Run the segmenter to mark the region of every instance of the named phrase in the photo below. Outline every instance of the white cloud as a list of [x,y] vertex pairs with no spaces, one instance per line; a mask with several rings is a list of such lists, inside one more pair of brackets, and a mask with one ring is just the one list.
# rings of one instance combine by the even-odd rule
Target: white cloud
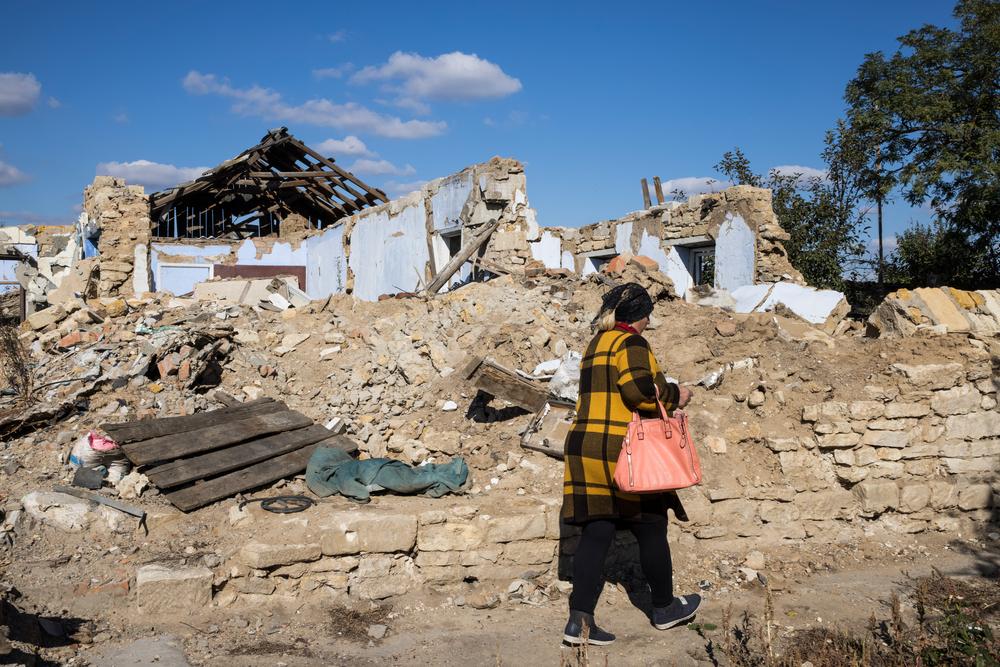
[[206,171],[209,167],[180,167],[170,164],[164,164],[141,159],[130,162],[109,162],[99,163],[96,168],[97,174],[104,174],[124,178],[129,184],[140,184],[153,191],[167,188],[196,178]]
[[377,154],[370,150],[361,139],[353,135],[349,135],[340,140],[331,138],[325,140],[314,146],[314,148],[328,156],[336,157],[345,155],[350,156],[358,156],[373,157]]
[[383,184],[383,189],[390,197],[395,198],[421,189],[428,181],[424,180],[419,180],[404,182],[400,182],[392,180]]
[[0,72],[0,116],[16,116],[25,114],[33,109],[39,98],[42,86],[32,73]]
[[351,63],[345,63],[334,67],[314,69],[312,71],[313,76],[318,79],[335,78],[340,78],[354,70],[355,66]]
[[796,165],[781,165],[772,168],[772,171],[783,176],[795,176],[797,185],[805,185],[814,179],[826,180],[827,174],[826,170],[806,166]]
[[22,183],[29,180],[29,176],[14,166],[0,160],[0,187],[8,187]]
[[126,112],[121,112],[116,114],[112,117],[113,121],[118,124],[127,124],[130,119]]
[[188,93],[199,95],[215,94],[234,100],[232,110],[240,115],[257,116],[265,119],[325,126],[357,131],[368,131],[385,137],[411,139],[435,136],[443,133],[447,126],[445,122],[410,120],[404,121],[399,118],[378,113],[354,102],[337,104],[325,99],[313,99],[296,106],[285,103],[278,92],[255,85],[249,88],[235,88],[226,79],[220,79],[214,75],[192,71],[183,79],[183,86]]
[[346,39],[348,32],[344,29],[340,29],[335,32],[328,35],[327,37],[329,42],[334,43],[338,43],[343,41]]
[[386,63],[380,66],[368,66],[357,72],[350,80],[354,83],[366,83],[376,81],[396,82],[387,85],[389,89],[399,93],[401,100],[424,99],[447,100],[467,100],[503,97],[520,91],[523,87],[519,80],[506,74],[498,65],[475,55],[456,51],[432,58],[413,53],[397,52],[391,55]]
[[61,107],[61,101],[54,97],[50,96],[47,101],[48,107],[55,109]]
[[721,181],[712,177],[685,177],[663,181],[661,185],[665,196],[669,196],[674,190],[681,190],[688,196],[706,193],[718,192],[732,185],[729,181]]
[[348,169],[352,172],[374,175],[410,176],[417,172],[411,164],[400,167],[392,163],[387,160],[381,159],[376,160],[372,159],[363,158],[354,162]]

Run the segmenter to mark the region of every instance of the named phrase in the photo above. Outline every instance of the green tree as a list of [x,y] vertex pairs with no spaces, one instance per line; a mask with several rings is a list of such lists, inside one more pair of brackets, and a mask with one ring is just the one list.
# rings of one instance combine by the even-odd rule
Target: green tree
[[827,168],[825,177],[771,170],[766,177],[754,172],[748,159],[739,148],[725,153],[715,169],[735,184],[771,188],[773,209],[782,227],[791,237],[784,244],[791,262],[803,275],[809,284],[822,288],[844,289],[846,275],[860,271],[864,267],[862,234],[866,231],[865,184],[858,176],[858,165],[864,162],[863,154],[850,136],[845,136],[838,124],[838,130],[827,133],[823,158]]
[[[929,205],[939,218],[939,226],[917,228],[901,238],[900,250],[893,258],[894,270],[933,266],[935,274],[942,283],[980,287],[1000,285],[1000,3],[995,0],[959,0],[953,12],[959,23],[957,31],[928,24],[899,38],[900,48],[890,56],[877,52],[868,54],[846,90],[848,134],[854,144],[871,147],[859,172],[874,191],[897,188],[912,205]],[[939,243],[933,251],[916,253],[915,243]],[[924,276],[899,276],[916,283]],[[943,253],[954,253],[949,264],[944,256],[930,260]]]

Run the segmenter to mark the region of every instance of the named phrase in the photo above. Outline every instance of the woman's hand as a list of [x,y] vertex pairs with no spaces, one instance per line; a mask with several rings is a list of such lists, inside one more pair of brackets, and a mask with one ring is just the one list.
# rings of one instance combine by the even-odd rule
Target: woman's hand
[[679,385],[679,395],[678,408],[682,408],[686,407],[689,403],[693,395],[692,390],[685,386]]

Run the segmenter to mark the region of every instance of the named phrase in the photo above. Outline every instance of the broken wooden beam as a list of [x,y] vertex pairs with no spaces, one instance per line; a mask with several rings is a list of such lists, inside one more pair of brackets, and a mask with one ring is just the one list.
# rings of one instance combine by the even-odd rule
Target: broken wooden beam
[[641,178],[641,184],[643,199],[644,209],[648,209],[651,207],[651,203],[649,190],[648,183],[646,178]]
[[463,370],[464,377],[472,381],[473,386],[491,395],[533,412],[537,411],[543,407],[548,398],[548,390],[541,382],[527,379],[489,359],[472,358]]
[[664,193],[663,192],[661,180],[659,176],[654,176],[653,180],[654,186],[654,190],[658,205],[661,205],[665,203]]
[[447,282],[450,278],[489,238],[500,224],[499,219],[493,219],[479,229],[476,234],[434,277],[425,290],[426,294],[431,295],[436,294]]

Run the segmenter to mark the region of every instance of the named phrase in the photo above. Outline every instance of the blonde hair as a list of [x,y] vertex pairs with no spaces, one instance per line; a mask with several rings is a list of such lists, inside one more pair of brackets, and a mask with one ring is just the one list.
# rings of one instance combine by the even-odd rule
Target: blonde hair
[[602,332],[614,329],[617,321],[613,310],[611,310],[599,315],[595,327],[596,330]]

